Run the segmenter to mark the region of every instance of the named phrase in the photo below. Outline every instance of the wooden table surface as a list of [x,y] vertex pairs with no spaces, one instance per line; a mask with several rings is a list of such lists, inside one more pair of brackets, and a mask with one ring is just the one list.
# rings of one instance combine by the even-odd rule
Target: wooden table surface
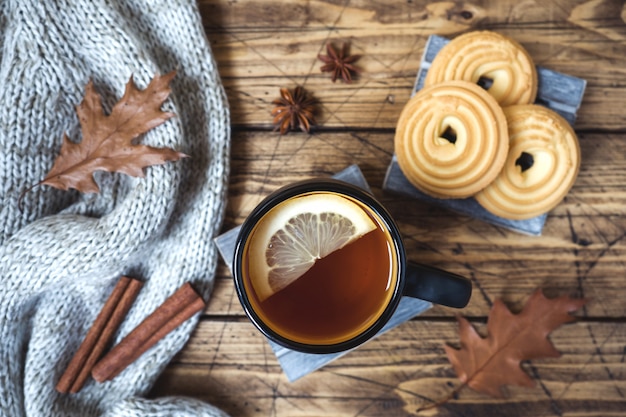
[[[534,289],[541,287],[548,296],[565,295],[590,298],[588,305],[577,314],[577,322],[560,327],[549,337],[563,356],[524,363],[523,367],[537,383],[535,388],[509,387],[506,400],[494,399],[467,389],[447,405],[417,414],[415,409],[447,395],[459,383],[443,349],[444,344],[459,345],[454,309],[436,307],[294,383],[288,382],[263,336],[246,320],[235,293],[229,269],[221,262],[210,303],[190,341],[167,368],[150,395],[186,395],[212,403],[234,416],[607,416],[626,415],[626,27],[626,6],[619,0],[534,1],[530,0],[472,0],[466,1],[384,0],[287,1],[277,0],[199,0],[199,6],[229,100],[232,118],[232,153],[229,195],[224,231],[238,225],[264,196],[286,183],[315,176],[329,176],[351,164],[358,163],[375,194],[393,213],[406,240],[409,258],[471,277],[475,291],[469,306],[461,311],[482,333],[493,300],[499,298],[517,312]],[[408,99],[427,37],[433,33],[449,37],[474,29],[490,29],[506,34],[524,45],[538,65],[588,80],[576,127],[583,156],[579,177],[565,200],[550,213],[541,237],[526,236],[386,192],[380,188],[392,155],[395,122]],[[320,101],[319,125],[309,134],[297,132],[281,136],[272,130],[270,112],[282,86],[291,88],[301,84]],[[328,42],[350,42],[352,52],[364,55],[357,64],[364,72],[351,84],[330,81],[328,74],[322,74],[317,56]]]

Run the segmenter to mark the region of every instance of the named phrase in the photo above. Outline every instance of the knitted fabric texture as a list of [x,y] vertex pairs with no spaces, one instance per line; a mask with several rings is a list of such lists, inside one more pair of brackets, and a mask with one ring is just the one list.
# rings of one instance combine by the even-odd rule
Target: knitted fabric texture
[[[197,400],[175,397],[150,400],[142,399],[175,353],[181,349],[198,321],[199,313],[163,339],[112,381],[99,384],[90,379],[78,394],[58,394],[54,387],[121,274],[144,279],[145,284],[113,341],[115,345],[181,285],[189,281],[208,301],[218,258],[212,240],[220,228],[224,212],[230,141],[229,115],[226,99],[194,0],[0,0],[0,416],[225,416],[223,412]],[[120,99],[131,74],[139,88],[145,88],[155,73],[164,74],[176,68],[177,74],[171,83],[172,93],[162,108],[178,116],[144,134],[140,142],[157,147],[171,147],[192,157],[145,169],[146,178],[134,178],[121,174],[97,173],[101,194],[83,194],[39,186],[25,194],[22,212],[17,203],[20,192],[44,178],[59,153],[64,131],[74,142],[81,139],[75,108],[81,101],[88,81],[92,79],[107,111]]]

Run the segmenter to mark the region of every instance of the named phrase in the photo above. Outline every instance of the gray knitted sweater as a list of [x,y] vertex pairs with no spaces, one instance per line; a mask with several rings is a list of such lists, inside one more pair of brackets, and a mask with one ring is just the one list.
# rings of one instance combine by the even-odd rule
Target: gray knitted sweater
[[[54,387],[120,275],[125,274],[147,280],[115,339],[115,344],[184,282],[191,282],[208,300],[218,259],[212,241],[222,222],[227,180],[230,132],[227,102],[194,0],[0,0],[0,416],[224,416],[222,412],[199,401],[184,398],[142,399],[171,358],[183,346],[197,322],[198,315],[167,336],[111,382],[97,383],[90,379],[79,394],[58,394]],[[120,98],[131,73],[140,88],[144,88],[156,72],[163,73],[178,69],[165,109],[178,115],[140,138],[143,143],[180,150],[192,158],[145,169],[146,178],[133,178],[121,174],[97,173],[101,194],[80,194],[39,186],[26,194],[21,212],[16,202],[22,190],[44,178],[58,154],[65,131],[74,142],[81,139],[74,107],[80,103],[86,83],[92,78],[108,110]]]

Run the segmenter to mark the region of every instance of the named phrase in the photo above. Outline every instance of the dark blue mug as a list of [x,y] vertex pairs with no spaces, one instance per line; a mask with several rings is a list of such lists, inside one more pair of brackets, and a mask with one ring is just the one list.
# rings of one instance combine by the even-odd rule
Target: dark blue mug
[[[295,183],[277,190],[262,201],[244,221],[236,242],[233,266],[235,288],[245,312],[256,327],[269,339],[287,348],[308,353],[333,353],[352,349],[373,337],[390,319],[404,295],[455,308],[463,308],[468,304],[472,291],[471,282],[465,277],[435,268],[407,261],[403,240],[396,224],[386,209],[369,193],[353,185],[334,179],[315,179]],[[330,244],[333,251],[327,255],[323,249]]]

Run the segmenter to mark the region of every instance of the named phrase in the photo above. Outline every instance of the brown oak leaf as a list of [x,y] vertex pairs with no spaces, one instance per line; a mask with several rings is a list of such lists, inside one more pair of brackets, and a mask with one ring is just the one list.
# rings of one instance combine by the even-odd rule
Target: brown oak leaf
[[132,77],[128,82],[123,96],[114,106],[110,114],[105,116],[102,106],[100,95],[95,91],[92,80],[87,84],[84,99],[76,109],[82,131],[82,141],[78,143],[71,142],[65,133],[60,153],[46,177],[38,185],[46,185],[65,190],[72,188],[84,193],[96,193],[100,190],[92,176],[95,171],[119,172],[136,177],[144,177],[143,168],[187,157],[183,153],[167,148],[159,148],[133,143],[135,138],[170,119],[175,114],[168,112],[164,112],[160,108],[171,92],[169,83],[175,75],[175,70],[162,76],[157,74],[143,91],[137,88]]
[[461,345],[461,350],[445,346],[446,353],[459,379],[466,385],[475,390],[499,398],[503,397],[502,386],[507,385],[534,386],[534,382],[521,367],[521,361],[542,358],[559,357],[560,353],[549,340],[547,335],[561,325],[576,319],[570,313],[579,309],[586,303],[586,299],[575,299],[565,296],[549,299],[544,296],[541,290],[536,290],[527,301],[522,311],[518,314],[512,314],[501,300],[496,300],[488,317],[486,338],[482,338],[465,318],[458,317]]

